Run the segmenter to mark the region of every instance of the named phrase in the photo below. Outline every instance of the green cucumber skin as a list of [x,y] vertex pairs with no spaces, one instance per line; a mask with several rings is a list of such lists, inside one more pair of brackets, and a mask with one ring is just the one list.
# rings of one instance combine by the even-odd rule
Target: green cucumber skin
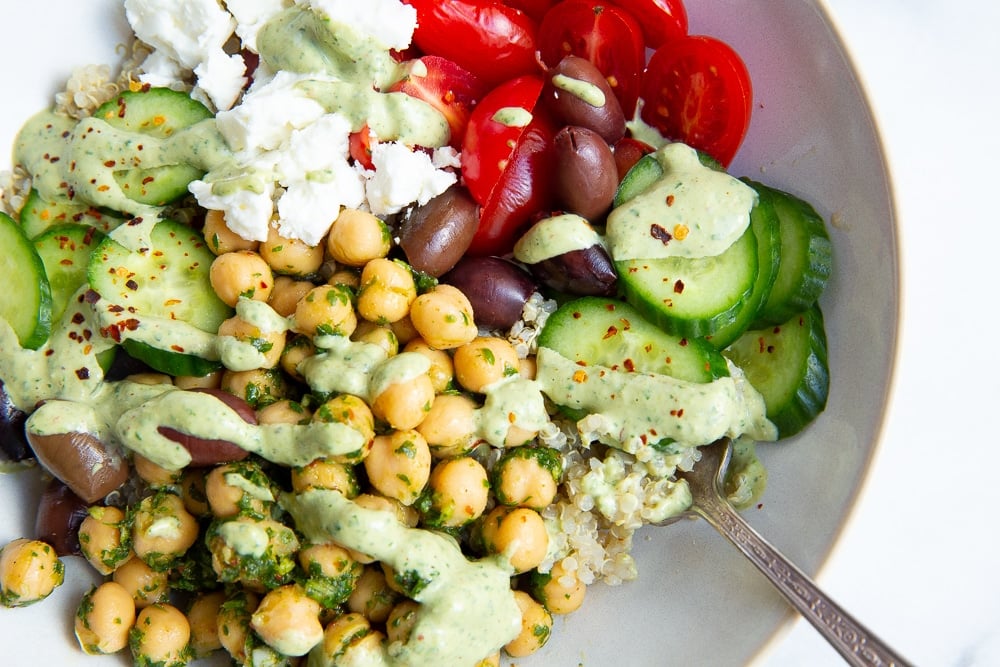
[[627,303],[616,299],[600,297],[583,297],[564,304],[548,318],[538,339],[538,345],[552,349],[569,359],[590,365],[668,375],[691,382],[707,382],[729,374],[725,358],[704,340],[686,339],[669,334],[650,322],[636,309]]
[[751,326],[755,328],[785,322],[796,314],[812,306],[822,294],[832,272],[833,253],[832,244],[824,220],[809,203],[793,195],[762,184],[747,180],[748,184],[760,193],[766,193],[771,196],[778,219],[781,241],[781,260],[777,276],[767,299],[763,304],[756,320]]
[[37,349],[48,340],[51,330],[51,312],[52,302],[51,291],[44,265],[31,241],[25,234],[19,223],[5,213],[0,212],[0,248],[4,249],[0,257],[0,273],[4,276],[6,283],[0,297],[0,317],[6,319],[18,337],[21,346],[27,349]]
[[828,399],[830,382],[827,342],[823,317],[819,306],[815,305],[781,324],[748,331],[723,353],[746,374],[747,379],[764,397],[768,418],[775,424],[782,439],[795,435],[813,421],[825,408]]
[[618,207],[644,191],[659,179],[663,173],[662,167],[653,155],[647,154],[640,158],[629,170],[622,179],[613,198],[613,206]]
[[51,227],[32,241],[44,265],[50,286],[52,302],[51,309],[52,323],[59,322],[72,297],[87,280],[87,272],[89,260],[94,250],[104,238],[104,234],[92,227],[71,223],[66,223]]
[[756,280],[750,294],[741,305],[732,322],[722,327],[707,337],[710,343],[720,350],[728,346],[747,330],[758,317],[761,307],[768,297],[776,279],[780,262],[780,241],[779,224],[769,192],[760,193],[758,201],[751,212],[751,228],[757,241],[758,261],[758,271]]
[[203,377],[222,368],[222,363],[215,361],[209,360],[193,355],[159,349],[141,341],[126,339],[121,342],[123,350],[134,358],[141,361],[154,370],[173,376]]
[[[94,116],[114,127],[144,134],[159,138],[166,138],[180,130],[212,117],[211,111],[201,103],[182,92],[166,88],[149,88],[133,91],[126,91],[104,104],[95,111]],[[134,168],[115,172],[115,179],[128,198],[147,205],[162,206],[175,201],[185,195],[189,184],[203,175],[203,171],[187,165],[179,164],[150,168]]]
[[111,231],[124,221],[121,216],[83,204],[76,203],[68,199],[54,200],[44,200],[36,189],[32,189],[18,215],[20,224],[29,238],[35,239],[51,227],[66,224],[77,224],[92,227],[104,233]]
[[620,260],[614,262],[619,278],[619,288],[625,299],[654,323],[669,333],[686,338],[704,338],[732,323],[754,287],[758,271],[757,242],[752,228],[748,227],[742,236],[720,255],[701,258],[671,258],[651,260]]

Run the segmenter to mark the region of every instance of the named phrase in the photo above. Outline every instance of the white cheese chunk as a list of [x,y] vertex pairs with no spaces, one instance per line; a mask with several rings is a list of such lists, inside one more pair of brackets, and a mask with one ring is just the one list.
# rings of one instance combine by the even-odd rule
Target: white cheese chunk
[[368,178],[366,192],[371,212],[378,216],[395,214],[412,203],[425,204],[457,181],[454,173],[436,168],[428,154],[420,150],[414,151],[399,142],[373,143],[372,154],[373,172],[367,172]]
[[350,25],[360,32],[369,35],[386,49],[406,49],[410,44],[416,24],[416,9],[397,0],[366,0],[362,2],[355,0],[298,0],[296,4],[311,7],[335,21]]

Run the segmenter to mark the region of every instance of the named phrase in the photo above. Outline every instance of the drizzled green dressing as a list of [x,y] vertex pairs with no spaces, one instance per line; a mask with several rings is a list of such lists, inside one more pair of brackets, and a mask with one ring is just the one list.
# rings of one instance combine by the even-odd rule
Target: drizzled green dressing
[[[404,526],[389,512],[362,508],[335,491],[314,490],[299,494],[282,496],[282,504],[292,515],[299,530],[310,540],[317,543],[333,541],[389,564],[396,573],[415,573],[427,584],[413,596],[421,605],[408,642],[390,644],[358,667],[415,667],[453,665],[470,665],[495,652],[519,633],[521,615],[509,585],[513,571],[501,556],[474,561],[469,561],[452,538],[443,534]],[[321,644],[311,652],[308,664],[312,667],[330,667],[335,663],[323,656]]]

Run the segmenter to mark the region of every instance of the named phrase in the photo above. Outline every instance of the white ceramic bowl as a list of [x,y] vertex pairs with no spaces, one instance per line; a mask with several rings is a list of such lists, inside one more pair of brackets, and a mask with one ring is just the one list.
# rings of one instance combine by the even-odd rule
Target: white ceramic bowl
[[[835,249],[835,274],[822,300],[829,340],[832,384],[828,408],[815,424],[793,440],[759,448],[771,478],[761,506],[745,513],[751,523],[806,571],[813,574],[824,561],[854,505],[879,436],[894,355],[898,310],[898,258],[890,186],[876,128],[847,54],[822,8],[813,0],[687,0],[692,33],[717,35],[732,44],[748,63],[755,90],[754,115],[747,140],[730,170],[804,196],[827,218]],[[737,666],[754,660],[792,615],[767,582],[704,522],[691,522],[641,531],[634,541],[640,581],[616,587],[593,586],[583,610],[558,621],[551,641],[539,655],[518,664],[574,667],[692,665]],[[0,145],[10,146],[19,124],[46,104],[74,66],[91,62],[114,62],[114,46],[123,39],[125,26],[117,0],[37,0],[4,8],[0,40],[5,46],[5,101],[0,107]],[[85,657],[75,645],[71,625],[76,602],[94,578],[80,559],[68,559],[68,583],[45,602],[23,610],[0,609],[0,642],[4,647],[4,664],[119,665],[125,659]],[[0,543],[31,532],[34,501],[39,486],[31,474],[0,477]]]

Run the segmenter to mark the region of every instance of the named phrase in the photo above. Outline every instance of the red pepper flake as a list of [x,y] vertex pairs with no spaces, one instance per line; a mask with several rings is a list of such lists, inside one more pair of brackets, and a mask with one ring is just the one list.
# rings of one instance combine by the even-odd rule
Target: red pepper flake
[[682,280],[678,279],[674,284],[673,291],[677,294],[682,294],[684,290],[684,284]]
[[146,185],[154,181],[155,179],[151,176],[146,176],[142,181],[142,185]]
[[674,409],[670,410],[670,415],[674,417],[680,418],[684,416],[684,412],[683,408],[677,408],[679,409]]
[[172,350],[183,353],[185,351],[183,347],[179,345],[175,344],[174,344],[170,346]]
[[772,331],[775,335],[780,334],[781,332],[781,327],[779,326],[775,326]]
[[115,167],[117,163],[116,162],[115,160],[108,160],[103,163],[105,167],[110,168],[111,168]]
[[84,380],[89,379],[90,375],[89,368],[83,367],[76,370],[75,373],[79,379]]
[[688,345],[688,341],[686,338],[682,338],[679,342],[679,343],[682,347],[686,347]]
[[762,336],[758,338],[758,349],[759,353],[764,353],[766,349],[766,342],[763,336]]
[[621,321],[623,325],[623,330],[627,331],[631,329],[631,324],[629,320],[625,318],[623,318],[619,321]]
[[673,237],[669,231],[659,224],[653,223],[650,227],[650,236],[655,239],[666,245],[671,241]]
[[83,295],[86,302],[90,304],[95,304],[100,298],[100,294],[92,289],[88,289]]
[[77,324],[81,324],[84,322],[85,318],[83,314],[77,311],[72,317],[72,323]]
[[54,354],[54,350],[50,348],[45,351],[45,356],[51,356]]
[[625,366],[626,371],[631,372],[635,372],[635,366],[634,361],[630,358],[626,358],[623,362],[624,368]]
[[129,289],[133,291],[137,290],[139,287],[138,283],[134,279],[130,279],[125,282],[125,286]]
[[668,207],[672,206],[675,200],[675,196],[672,194],[668,194],[665,200],[666,204]]
[[578,311],[574,311],[571,316],[575,319],[579,319],[582,318],[582,313]]
[[618,329],[614,326],[609,326],[603,338],[604,339],[608,339],[618,334]]
[[584,382],[589,378],[586,372],[582,370],[576,370],[572,376],[572,380],[577,383],[582,383]]

